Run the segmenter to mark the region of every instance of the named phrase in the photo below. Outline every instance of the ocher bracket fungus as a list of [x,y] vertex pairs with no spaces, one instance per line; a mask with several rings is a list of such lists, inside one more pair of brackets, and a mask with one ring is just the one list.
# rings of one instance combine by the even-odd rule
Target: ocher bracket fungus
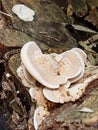
[[[85,52],[79,48],[73,48],[60,54],[53,53],[49,54],[43,54],[41,50],[38,45],[34,42],[28,42],[22,47],[21,52],[21,58],[22,62],[21,66],[17,69],[17,73],[20,78],[21,78],[22,82],[25,86],[30,88],[29,91],[30,97],[31,95],[32,100],[36,100],[37,106],[37,107],[34,114],[34,126],[36,130],[41,123],[44,118],[45,120],[44,116],[48,116],[49,112],[47,111],[49,110],[48,105],[51,106],[51,103],[63,103],[71,101],[74,101],[78,99],[82,96],[85,91],[85,90],[89,83],[98,78],[98,67],[92,66],[89,64],[87,64],[87,56]],[[41,84],[40,85],[36,85],[36,81],[37,81]],[[41,113],[39,117],[37,113]]]

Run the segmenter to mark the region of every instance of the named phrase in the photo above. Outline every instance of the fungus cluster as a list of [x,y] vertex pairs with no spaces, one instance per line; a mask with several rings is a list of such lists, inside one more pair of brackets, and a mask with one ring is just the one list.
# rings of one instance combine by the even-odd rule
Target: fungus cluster
[[[85,90],[85,89],[89,83],[90,82],[96,78],[95,71],[92,77],[89,77],[90,73],[88,72],[87,74],[88,68],[89,67],[85,68],[86,64],[87,57],[86,53],[82,50],[78,48],[74,48],[70,50],[64,52],[60,54],[53,53],[49,54],[43,54],[41,50],[38,45],[34,42],[28,42],[22,47],[21,52],[21,60],[22,62],[20,66],[17,70],[18,75],[21,79],[23,84],[27,87],[29,87],[29,93],[32,99],[32,100],[36,100],[37,104],[37,107],[34,114],[34,126],[36,130],[41,123],[44,118],[49,115],[47,104],[47,102],[59,103],[63,103],[76,100],[79,99]],[[36,81],[40,82],[40,86],[36,85]],[[93,66],[89,66],[91,67],[90,70]]]

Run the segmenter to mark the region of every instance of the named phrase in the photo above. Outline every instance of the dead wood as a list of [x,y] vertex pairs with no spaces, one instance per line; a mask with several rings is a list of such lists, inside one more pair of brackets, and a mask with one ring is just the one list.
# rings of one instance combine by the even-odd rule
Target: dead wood
[[[21,82],[21,80],[17,77],[16,70],[21,63],[20,56],[20,50],[23,45],[27,42],[33,40],[37,42],[41,48],[45,53],[56,52],[61,52],[70,48],[77,47],[78,45],[76,41],[72,36],[70,32],[65,28],[62,23],[70,21],[69,19],[57,5],[53,1],[47,0],[9,0],[11,1],[4,0],[0,0],[0,9],[4,12],[10,16],[8,16],[1,14],[0,15],[1,20],[0,21],[0,70],[0,102],[4,103],[0,107],[2,106],[5,110],[7,114],[7,123],[11,125],[9,125],[10,129],[18,130],[19,129],[23,130],[28,128],[33,130],[33,115],[36,103],[34,101],[32,104],[28,90]],[[88,130],[98,130],[98,98],[97,100],[98,93],[97,88],[98,84],[98,80],[94,81],[88,86],[86,91],[82,97],[78,101],[69,103],[65,103],[64,105],[58,104],[52,110],[50,115],[42,124],[39,128],[39,130],[50,130],[48,129],[57,130],[79,130],[83,129]],[[31,8],[35,10],[35,17],[33,22],[25,22],[21,20],[13,13],[11,9],[12,9],[13,5],[18,4],[16,3],[21,3],[26,5]],[[83,17],[88,14],[88,9],[87,5],[84,0],[76,1],[78,4],[74,4],[72,0],[68,0],[66,4],[71,4],[73,8],[73,12],[79,17]],[[92,113],[86,113],[75,111],[83,108],[81,107],[86,107],[90,108],[95,111]],[[92,12],[84,19],[97,26],[97,22],[96,24],[95,21],[91,21],[90,14],[92,17]],[[85,48],[82,43],[81,46]],[[79,3],[82,4],[78,6]],[[89,3],[89,0],[86,1]],[[91,6],[91,4],[88,5]],[[93,5],[96,6],[98,5]]]
[[[40,130],[44,130],[48,129],[57,130],[55,129],[62,130],[79,130],[83,129],[88,130],[97,130],[98,128],[97,124],[98,122],[98,109],[97,111],[98,105],[98,101],[97,99],[98,93],[97,89],[98,90],[97,86],[98,84],[98,80],[97,80],[93,82],[87,87],[87,89],[85,93],[84,93],[83,97],[76,102],[71,103],[67,103],[60,107],[52,111],[49,117],[44,121],[43,122],[39,129]],[[87,107],[92,109],[93,110],[95,111],[92,113],[88,113],[76,111],[79,110],[84,107]]]

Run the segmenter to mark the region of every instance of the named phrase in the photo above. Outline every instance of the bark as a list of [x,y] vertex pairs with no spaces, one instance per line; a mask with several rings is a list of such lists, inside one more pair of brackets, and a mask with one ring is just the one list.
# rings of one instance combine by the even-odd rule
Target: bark
[[87,15],[88,10],[87,5],[85,1],[86,0],[79,0],[81,1],[76,0],[72,1],[74,0],[68,0],[69,5],[73,6],[72,7],[73,13],[75,13],[75,15],[79,17],[83,17],[83,16]]
[[[12,47],[19,47],[29,40],[29,41],[32,40],[38,41],[36,42],[39,43],[41,47],[45,46],[44,49],[47,49],[47,46],[52,47],[68,48],[72,47],[77,46],[77,44],[75,40],[68,32],[64,27],[62,24],[63,23],[66,21],[67,21],[67,19],[64,14],[56,4],[55,4],[51,1],[41,2],[38,0],[28,0],[30,1],[14,0],[7,1],[5,0],[1,0],[2,6],[2,10],[11,15],[13,17],[7,17],[7,15],[4,19],[4,26],[1,27],[1,33],[0,42],[4,45]],[[14,14],[13,14],[11,10],[14,5],[18,3],[22,3],[31,8],[35,11],[35,18],[33,22],[25,22],[21,20]],[[5,31],[2,31],[4,28],[4,27],[9,29],[10,27],[10,30],[5,29]],[[11,41],[13,42],[8,42]],[[20,38],[19,36],[20,34]],[[9,39],[8,37],[9,35]]]
[[[98,101],[97,99],[98,93],[97,89],[98,91],[97,85],[98,87],[98,80],[97,80],[93,82],[87,87],[87,89],[82,98],[75,102],[71,103],[67,103],[63,105],[57,109],[53,110],[48,118],[44,121],[43,122],[41,126],[40,125],[39,130],[50,130],[50,129],[54,130],[58,129],[56,130],[83,130],[81,129],[90,130],[97,130],[98,128]],[[79,110],[84,107],[87,107],[92,109],[93,110],[95,111],[92,113],[79,112],[75,110]]]
[[[98,21],[97,23],[98,17],[98,9],[97,11],[98,5],[98,1],[96,0],[95,1],[91,0],[79,0],[81,1],[76,0],[72,1],[74,0],[67,0],[68,4],[68,8],[66,12],[69,13],[67,14],[73,17],[74,14],[76,18],[78,21],[80,17],[81,19],[81,20],[85,21],[85,24],[87,21],[87,27],[89,23],[94,26],[98,29]],[[80,23],[81,25],[81,22]]]
[[[7,123],[8,128],[16,130],[16,129],[20,129],[22,130],[27,129],[27,124],[28,120],[33,113],[35,108],[35,103],[31,103],[31,99],[29,95],[28,91],[24,85],[23,87],[23,85],[17,76],[16,71],[17,68],[20,64],[20,48],[27,42],[32,40],[37,42],[43,51],[47,52],[52,50],[50,50],[51,47],[54,51],[57,47],[57,50],[61,51],[62,49],[66,49],[71,48],[77,46],[76,40],[72,37],[70,33],[66,30],[62,24],[64,22],[67,20],[64,13],[61,10],[53,1],[49,1],[29,0],[12,0],[8,1],[4,0],[0,0],[0,10],[10,15],[11,16],[8,16],[1,14],[0,15],[1,20],[0,21],[0,70],[0,100],[3,104],[4,105],[0,105],[0,109],[1,111],[5,110],[3,114],[6,114],[6,119],[4,125],[6,125]],[[27,6],[35,10],[35,15],[34,22],[25,22],[21,20],[12,12],[12,8],[15,4],[19,4],[20,3],[24,4]],[[32,110],[32,112],[28,112]]]
[[[5,16],[0,14],[1,19],[0,22],[0,52],[1,50],[0,57],[0,69],[2,70],[0,73],[0,98],[1,96],[0,102],[2,102],[5,104],[3,107],[7,112],[7,119],[10,127],[15,130],[20,129],[22,130],[27,129],[27,123],[30,115],[34,116],[33,115],[35,107],[35,103],[32,103],[28,91],[17,76],[16,71],[21,62],[20,57],[20,50],[23,45],[27,42],[33,40],[37,42],[43,51],[47,53],[52,52],[58,52],[72,48],[78,46],[76,41],[63,25],[64,21],[68,22],[68,19],[58,6],[49,0],[9,0],[11,1],[4,0],[0,0],[0,9],[5,12],[11,15],[12,17]],[[82,98],[75,102],[67,103],[63,105],[57,104],[57,107],[54,107],[50,115],[42,124],[39,128],[39,130],[50,130],[48,129],[57,130],[81,130],[79,129],[98,130],[98,100],[97,98],[98,94],[97,89],[98,83],[98,79],[90,84]],[[22,3],[35,10],[35,17],[34,22],[25,22],[19,19],[16,15],[12,13],[11,8],[18,3]],[[82,17],[87,13],[87,8],[84,1],[80,1],[82,2],[82,6],[78,8],[78,13],[75,4],[74,11],[77,15],[84,10]],[[92,109],[95,111],[92,113],[83,113],[75,111],[83,107],[87,107]],[[11,115],[16,115],[18,114],[17,118],[13,120]],[[33,130],[33,125],[31,120],[30,124]],[[72,0],[69,0],[71,4]],[[5,75],[9,74],[10,76]]]
[[[98,87],[97,89],[98,84],[98,80],[94,80],[96,81],[91,82],[87,88],[85,92],[80,99],[74,102],[66,103],[64,105],[58,104],[51,109],[51,113],[43,122],[39,128],[39,130],[49,130],[47,129],[58,130],[56,129],[61,130],[79,130],[83,129],[88,130],[97,130],[98,128],[97,123],[98,125],[98,97],[97,99],[98,93]],[[32,105],[31,100],[30,100],[28,92],[25,88],[26,87],[22,85],[21,82],[17,76],[16,71],[17,67],[20,65],[20,61],[19,52],[18,54],[14,54],[14,55],[8,58],[8,63],[6,67],[7,68],[6,72],[11,74],[11,78],[8,80],[13,79],[9,82],[11,83],[11,81],[13,82],[15,86],[14,86],[17,91],[18,89],[20,93],[20,98],[22,102],[25,96],[25,101],[24,105],[20,105],[20,107],[15,107],[20,103],[16,101],[14,105],[12,104],[11,103],[11,108],[12,106],[13,110],[20,114],[20,110],[22,115],[22,116],[27,114],[28,113],[27,111],[31,109],[31,115],[33,116],[35,106],[33,102],[33,108]],[[88,113],[76,111],[81,109],[84,107],[86,107],[91,109],[95,112],[90,113]],[[25,108],[22,106],[27,106],[29,107],[26,107],[30,109],[22,109]],[[33,121],[31,124],[32,128],[33,126]],[[14,96],[15,99],[19,98],[19,97],[15,98],[15,95]],[[16,78],[13,78],[13,74],[14,76]],[[96,67],[97,68],[98,70],[98,67]],[[14,106],[14,109],[13,107]],[[23,125],[23,122],[22,123]]]

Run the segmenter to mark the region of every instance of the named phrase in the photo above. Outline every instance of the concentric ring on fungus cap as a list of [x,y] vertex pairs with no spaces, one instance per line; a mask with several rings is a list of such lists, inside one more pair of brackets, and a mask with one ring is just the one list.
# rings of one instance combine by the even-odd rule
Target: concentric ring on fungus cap
[[45,86],[52,89],[59,88],[61,84],[63,84],[67,82],[67,80],[66,76],[61,74],[60,76],[58,73],[58,71],[59,65],[55,59],[54,56],[47,54],[43,54],[41,50],[35,42],[29,42],[27,43],[22,47],[21,52],[21,58],[22,62],[29,73],[38,81]]
[[61,61],[59,63],[61,67],[60,68],[59,73],[63,75],[66,75],[67,79],[71,79],[77,76],[83,71],[84,67],[84,62],[80,55],[76,52],[71,50],[67,51],[63,53],[63,57]]

